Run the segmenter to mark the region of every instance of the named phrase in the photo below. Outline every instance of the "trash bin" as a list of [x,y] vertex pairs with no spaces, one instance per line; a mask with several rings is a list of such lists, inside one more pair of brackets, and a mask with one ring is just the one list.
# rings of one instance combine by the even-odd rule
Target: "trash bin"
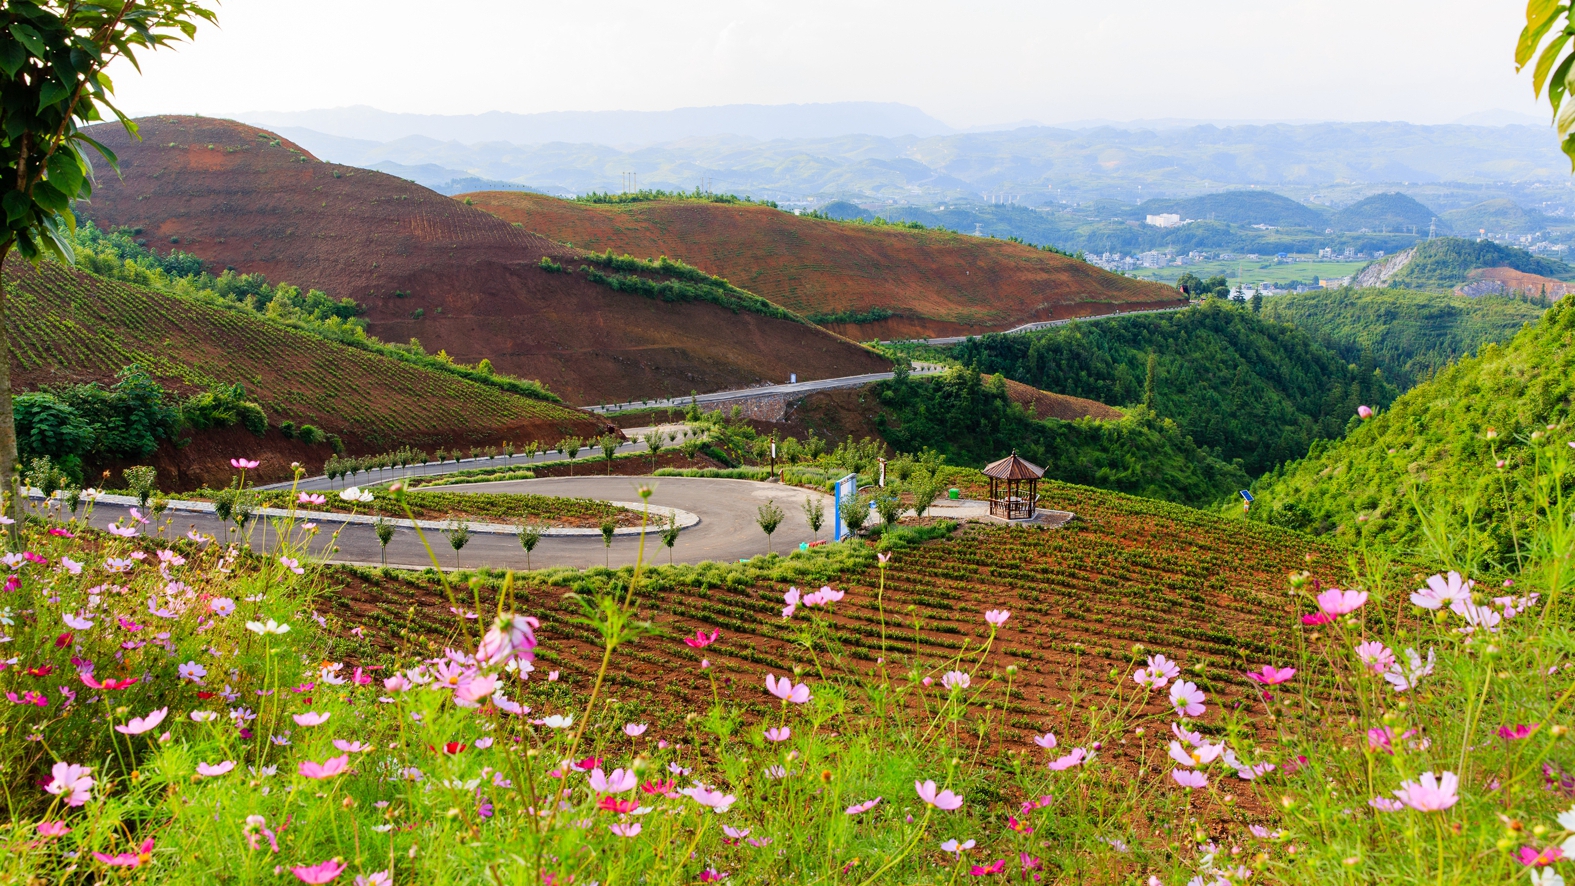
[[948,498],[951,500],[959,500],[961,494],[960,489],[954,487],[948,490]]

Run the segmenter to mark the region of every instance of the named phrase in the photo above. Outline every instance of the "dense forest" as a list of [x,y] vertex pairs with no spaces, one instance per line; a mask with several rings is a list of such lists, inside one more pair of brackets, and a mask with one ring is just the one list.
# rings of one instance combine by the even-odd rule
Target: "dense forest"
[[1067,326],[1024,335],[990,335],[960,343],[952,353],[962,364],[985,374],[999,374],[1044,390],[1088,398],[1118,406],[1145,405],[1161,418],[1173,420],[1182,433],[1226,462],[1238,461],[1250,476],[1305,454],[1313,441],[1341,436],[1359,405],[1383,406],[1398,394],[1370,357],[1350,362],[1302,331],[1267,319],[1240,305],[1211,299],[1202,306],[1172,314],[1142,316]]
[[1429,377],[1452,362],[1474,353],[1483,343],[1509,340],[1523,325],[1540,317],[1544,307],[1526,300],[1502,296],[1466,297],[1451,294],[1389,289],[1342,289],[1273,297],[1264,302],[1263,316],[1295,326],[1315,337],[1349,362],[1358,362],[1370,355],[1386,378],[1404,390]]
[[1575,268],[1561,261],[1540,257],[1521,249],[1501,245],[1491,241],[1444,237],[1418,244],[1414,255],[1404,267],[1389,279],[1388,285],[1395,287],[1432,290],[1450,290],[1466,281],[1470,271],[1483,268],[1506,267],[1526,273],[1569,280],[1575,273]]
[[1575,391],[1575,305],[1560,303],[1506,344],[1483,344],[1476,355],[1442,370],[1434,379],[1420,384],[1339,441],[1315,444],[1309,457],[1275,470],[1257,480],[1252,517],[1299,529],[1378,539],[1412,550],[1446,526],[1472,546],[1460,552],[1462,564],[1512,557],[1520,526],[1511,520],[1507,502],[1514,499],[1522,516],[1539,475],[1547,477],[1551,458],[1563,462],[1564,493],[1569,494],[1569,411]]
[[1025,458],[1046,468],[1049,478],[1191,505],[1210,504],[1246,486],[1248,479],[1239,466],[1225,462],[1197,446],[1177,424],[1141,406],[1132,407],[1120,421],[1034,419],[1009,397],[1005,382],[999,375],[983,379],[977,373],[957,366],[938,379],[911,379],[904,375],[876,387],[883,411],[875,418],[884,438],[898,451],[917,452],[929,448],[946,455],[950,463],[978,467],[1015,449]]

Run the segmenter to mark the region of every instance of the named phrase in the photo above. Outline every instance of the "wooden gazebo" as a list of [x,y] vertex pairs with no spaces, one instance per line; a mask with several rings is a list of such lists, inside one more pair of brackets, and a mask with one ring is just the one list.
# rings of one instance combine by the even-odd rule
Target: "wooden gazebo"
[[1037,484],[1044,474],[1044,469],[1020,458],[1014,450],[1010,456],[990,464],[983,469],[983,473],[990,478],[989,502],[991,515],[1010,520],[1029,520],[1035,515],[1037,498]]

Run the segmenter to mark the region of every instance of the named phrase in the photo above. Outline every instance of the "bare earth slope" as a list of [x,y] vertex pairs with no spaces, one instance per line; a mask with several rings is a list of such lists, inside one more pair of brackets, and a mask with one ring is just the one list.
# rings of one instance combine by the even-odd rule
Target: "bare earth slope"
[[897,316],[866,322],[823,322],[829,328],[859,340],[960,335],[1002,330],[1029,322],[1183,304],[1173,288],[1111,274],[1084,262],[1017,243],[939,231],[849,224],[798,216],[762,205],[714,203],[691,200],[660,200],[618,205],[576,203],[542,195],[517,192],[481,192],[458,197],[538,234],[596,251],[609,249],[647,259],[667,254],[804,315],[860,314],[877,308],[896,312]]
[[704,302],[665,302],[598,286],[575,274],[550,274],[536,266],[545,255],[578,265],[578,252],[394,176],[320,162],[288,141],[236,122],[194,117],[155,117],[141,120],[143,141],[133,144],[118,125],[95,126],[92,133],[121,155],[123,178],[105,173],[84,212],[102,225],[141,228],[150,248],[192,251],[217,270],[228,266],[365,304],[371,333],[390,342],[418,338],[429,351],[443,349],[463,363],[489,358],[499,371],[540,380],[571,402],[586,403],[734,388],[759,382],[839,376],[884,370],[889,364],[868,350],[809,325],[730,310]]

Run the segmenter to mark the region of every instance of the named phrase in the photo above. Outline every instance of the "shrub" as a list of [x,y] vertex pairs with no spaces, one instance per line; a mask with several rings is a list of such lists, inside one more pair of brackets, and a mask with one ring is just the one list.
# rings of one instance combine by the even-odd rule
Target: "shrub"
[[314,425],[304,424],[298,429],[297,438],[308,445],[316,445],[322,443],[326,440],[326,434]]

